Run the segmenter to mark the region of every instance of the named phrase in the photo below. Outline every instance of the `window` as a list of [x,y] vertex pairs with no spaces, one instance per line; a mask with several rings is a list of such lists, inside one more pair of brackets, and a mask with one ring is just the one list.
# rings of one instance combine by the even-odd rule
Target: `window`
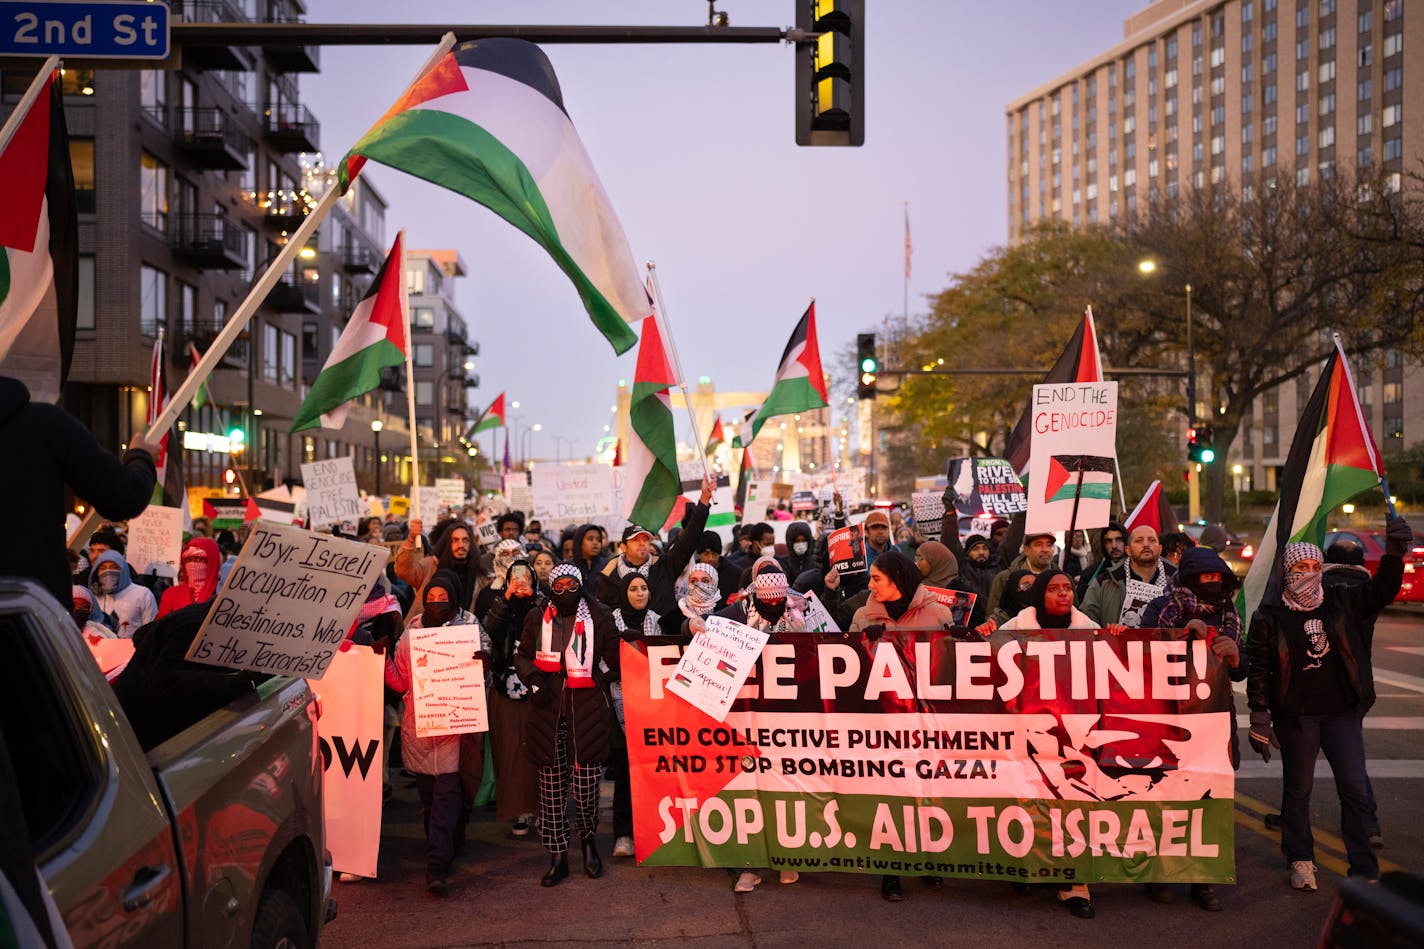
[[1275,83],[1269,83],[1263,89],[1263,104],[1270,105],[1277,101],[1277,87]]
[[1371,113],[1363,113],[1357,119],[1357,135],[1369,135],[1372,131],[1373,121],[1373,117]]
[[280,373],[279,382],[283,387],[292,388],[296,381],[296,335],[289,332],[280,332]]
[[1330,61],[1321,63],[1318,68],[1318,81],[1323,84],[1336,78],[1336,64],[1334,60]]
[[178,285],[179,293],[180,318],[179,328],[185,337],[191,337],[195,326],[197,303],[197,290],[194,286],[180,281]]
[[1254,98],[1252,95],[1248,94],[1242,97],[1241,104],[1241,111],[1244,115],[1248,115],[1253,111]]
[[1276,134],[1277,124],[1277,119],[1275,115],[1269,115],[1264,118],[1262,123],[1263,131],[1263,135],[1270,136]]
[[1164,89],[1171,89],[1176,87],[1178,79],[1177,69],[1174,67],[1167,70],[1164,76]]
[[1383,385],[1382,390],[1382,402],[1387,405],[1403,402],[1403,385],[1399,382],[1388,382]]
[[1388,58],[1402,51],[1403,33],[1395,33],[1385,37],[1383,48],[1383,55]]
[[432,344],[428,343],[416,343],[413,348],[412,357],[414,366],[422,368],[429,368],[433,366],[433,356],[434,348]]
[[1297,168],[1296,177],[1296,182],[1298,186],[1305,186],[1309,184],[1310,178],[1308,165]]
[[278,380],[279,330],[274,324],[264,323],[262,329],[262,350],[261,354],[262,376],[265,381],[275,384]]
[[1211,65],[1213,69],[1223,65],[1225,60],[1225,52],[1224,47],[1218,46],[1212,48],[1210,57]]
[[1249,125],[1243,125],[1241,132],[1241,138],[1242,144],[1250,144],[1253,138],[1253,127]]
[[1357,55],[1357,66],[1361,68],[1368,67],[1373,62],[1372,53],[1372,46],[1369,44],[1365,44],[1359,48]]
[[1358,91],[1357,100],[1363,102],[1367,101],[1371,98],[1372,92],[1372,80],[1368,79],[1363,79],[1358,84]]
[[1332,114],[1335,111],[1336,99],[1334,92],[1321,96],[1318,109],[1318,114],[1323,116]]
[[1372,148],[1367,146],[1362,148],[1358,151],[1356,163],[1359,168],[1366,168],[1371,166],[1373,161]]
[[1251,33],[1247,32],[1242,34],[1241,45],[1241,49],[1242,53],[1249,53],[1252,48],[1252,37]]
[[1309,88],[1309,76],[1308,72],[1302,72],[1297,74],[1296,83],[1295,87],[1297,92],[1307,92]]
[[1296,140],[1296,145],[1295,154],[1298,156],[1304,156],[1308,154],[1309,147],[1307,135],[1299,135]]
[[1217,106],[1212,109],[1211,120],[1213,126],[1219,125],[1224,123],[1225,116],[1224,111],[1224,106]]
[[1262,152],[1262,167],[1270,167],[1276,164],[1277,149],[1273,146],[1265,148]]
[[1383,147],[1383,160],[1388,161],[1401,159],[1402,155],[1402,140],[1398,137],[1384,140]]
[[415,307],[411,309],[412,325],[414,329],[430,330],[434,328],[435,322],[435,312],[433,308],[429,307]]
[[1225,80],[1224,76],[1217,76],[1212,79],[1210,85],[1211,95],[1215,96],[1224,94],[1225,88]]
[[1402,84],[1402,67],[1397,66],[1386,71],[1384,76],[1385,80],[1384,87],[1386,93],[1400,88]]
[[141,110],[147,117],[161,125],[166,125],[166,72],[159,70],[140,70],[140,100]]
[[140,293],[140,333],[148,337],[156,337],[158,328],[166,323],[166,289],[167,273],[145,264],[141,266]]
[[1382,118],[1382,128],[1390,128],[1402,120],[1402,105],[1397,104],[1387,106],[1383,109]]
[[95,313],[94,309],[95,297],[94,279],[95,271],[95,258],[91,255],[80,255],[78,263],[78,294],[76,330],[95,330]]
[[415,384],[415,400],[418,406],[431,406],[434,402],[434,386],[432,382],[428,381],[417,381]]
[[1241,20],[1243,23],[1250,22],[1253,17],[1253,5],[1252,0],[1243,0],[1241,11]]
[[1274,41],[1277,37],[1277,24],[1273,21],[1263,24],[1263,42],[1269,42]]
[[168,167],[145,150],[141,155],[140,180],[140,203],[141,219],[143,223],[161,232],[167,233],[169,204],[168,177]]
[[1321,128],[1318,133],[1318,148],[1324,149],[1334,145],[1335,139],[1335,130],[1333,125]]
[[1322,30],[1319,37],[1318,43],[1319,49],[1324,50],[1329,49],[1334,47],[1336,40],[1336,31],[1334,27],[1330,27]]
[[302,348],[304,360],[317,358],[318,353],[319,339],[318,324],[311,322],[304,322],[302,328]]
[[1224,150],[1224,137],[1220,135],[1212,136],[1210,145],[1211,153],[1214,156],[1222,154]]
[[1309,57],[1309,44],[1307,39],[1303,38],[1297,41],[1296,52],[1296,59],[1302,63]]
[[407,270],[407,293],[421,295],[425,293],[425,279],[426,269],[423,263],[411,266]]
[[1309,14],[1307,6],[1303,4],[1297,8],[1296,15],[1296,26],[1298,30],[1305,30],[1308,24]]
[[1250,174],[1253,170],[1253,157],[1249,154],[1243,154],[1241,161],[1241,169],[1243,174]]
[[95,213],[94,139],[90,138],[70,137],[69,142],[70,159],[74,177],[76,210],[80,213]]
[[1296,120],[1297,124],[1306,124],[1309,119],[1309,107],[1308,103],[1300,103],[1296,109]]

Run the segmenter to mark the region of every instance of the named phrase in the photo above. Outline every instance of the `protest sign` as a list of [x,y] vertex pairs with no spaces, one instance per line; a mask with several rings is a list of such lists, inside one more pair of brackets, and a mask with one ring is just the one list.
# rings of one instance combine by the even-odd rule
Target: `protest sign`
[[466,491],[463,479],[459,478],[435,478],[435,493],[441,506],[458,510],[465,504]]
[[1031,406],[1032,429],[1026,532],[1046,532],[1104,527],[1111,518],[1117,408],[1117,382],[1034,385]]
[[504,489],[504,478],[498,471],[485,471],[480,473],[479,478],[480,491],[488,493],[502,493]]
[[374,496],[368,496],[366,500],[369,516],[371,516],[383,519],[386,515],[386,510],[381,498]]
[[504,489],[512,510],[529,513],[533,510],[533,492],[526,475],[522,474],[505,477]]
[[409,497],[405,496],[392,495],[389,499],[388,509],[390,514],[399,517],[406,517],[408,513],[410,501]]
[[308,681],[320,701],[319,744],[324,770],[322,797],[326,845],[331,852],[332,869],[374,879],[377,873],[382,803],[384,714],[383,674],[385,658],[366,646],[352,645],[336,652],[321,682]]
[[321,679],[388,559],[383,547],[307,531],[297,527],[261,521],[254,524],[248,539],[213,602],[186,656],[189,660],[227,668]]
[[830,567],[843,575],[867,571],[867,556],[863,523],[857,523],[832,531],[828,536],[828,556]]
[[917,476],[914,485],[914,492],[926,492],[933,491],[941,495],[948,484],[948,478],[942,474],[929,476]]
[[479,546],[486,548],[493,548],[500,540],[496,520],[488,520],[476,525]]
[[1006,517],[1027,510],[1026,491],[1011,465],[1000,458],[958,458],[948,462],[948,481],[955,493],[955,507],[960,515],[971,517]]
[[1022,634],[1000,631],[988,640],[955,640],[948,631],[905,631],[870,644],[817,634],[773,634],[722,724],[671,695],[668,681],[682,658],[679,644],[649,641],[621,646],[637,859],[640,866],[720,866],[886,874],[920,874],[1027,882],[1231,882],[1234,878],[1234,775],[1230,760],[1231,694],[1226,668],[1203,641],[1180,640],[1170,631],[1045,630]]
[[953,625],[957,627],[967,627],[978,594],[925,585],[925,588],[934,596],[937,601],[949,609],[953,617]]
[[417,513],[427,531],[435,525],[440,516],[441,504],[435,486],[421,486],[417,499],[418,508]]
[[742,522],[749,524],[766,521],[769,507],[774,507],[776,499],[772,493],[773,482],[769,480],[750,480],[745,495]]
[[793,493],[790,506],[793,512],[806,512],[815,511],[818,506],[815,493],[811,491],[798,491]]
[[307,510],[313,530],[328,528],[334,524],[340,525],[344,532],[354,535],[358,520],[366,514],[367,508],[361,501],[356,481],[352,458],[348,456],[303,464],[301,466],[306,495]]
[[404,633],[410,640],[410,663],[416,735],[423,738],[488,731],[483,661],[472,658],[481,648],[480,626],[470,625],[409,629]]
[[944,514],[943,491],[926,490],[911,493],[911,508],[916,527],[927,541],[939,541],[941,537],[942,520]]
[[139,515],[129,520],[125,556],[139,575],[155,574],[170,578],[177,578],[181,550],[183,513],[181,509],[151,505]]
[[839,626],[814,591],[808,591],[804,596],[806,603],[805,615],[806,631],[816,633],[841,632]]
[[606,464],[535,464],[532,474],[532,490],[534,515],[546,529],[555,529],[570,525],[578,525],[615,515],[613,469]]
[[723,721],[768,639],[768,633],[724,617],[709,616],[703,631],[695,635],[669,679],[666,689],[719,722]]

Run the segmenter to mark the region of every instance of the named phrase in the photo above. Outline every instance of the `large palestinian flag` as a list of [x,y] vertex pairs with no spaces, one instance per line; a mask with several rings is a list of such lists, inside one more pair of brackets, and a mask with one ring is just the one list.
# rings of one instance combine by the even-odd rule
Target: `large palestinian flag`
[[1279,603],[1283,581],[1278,554],[1286,543],[1300,540],[1322,545],[1329,511],[1359,494],[1380,485],[1383,473],[1378,451],[1358,401],[1347,358],[1337,338],[1336,347],[1326,363],[1318,383],[1303,412],[1279,481],[1280,498],[1239,595],[1242,616],[1247,622],[1258,605]]
[[631,325],[647,315],[646,299],[625,234],[565,108],[554,69],[538,46],[516,39],[489,39],[462,43],[436,62],[348,153],[338,168],[343,192],[368,158],[458,192],[490,209],[540,244],[573,282],[593,322],[619,354],[630,349],[639,339]]
[[[1103,380],[1102,365],[1098,348],[1094,321],[1091,310],[1086,310],[1082,321],[1057,361],[1043,379],[1042,384],[1077,382],[1098,382]],[[1003,456],[1011,465],[1022,481],[1027,484],[1032,431],[1031,406],[1026,405],[1008,440]]]
[[750,432],[743,431],[744,446],[748,448],[766,422],[773,417],[793,414],[827,406],[828,396],[819,350],[815,321],[815,305],[813,301],[800,319],[784,350],[771,391],[749,424]]
[[292,423],[292,432],[318,427],[341,428],[346,420],[348,402],[380,386],[382,368],[404,366],[407,346],[408,304],[404,267],[403,231],[401,232],[368,290],[355,309]]
[[625,459],[624,516],[632,523],[656,530],[661,528],[678,499],[681,487],[678,469],[674,423],[667,389],[679,383],[660,335],[655,315],[644,318],[630,405],[628,447]]
[[58,402],[72,356],[78,297],[77,214],[59,72],[54,72],[20,124],[0,159],[0,373],[21,380],[34,400],[52,403]]

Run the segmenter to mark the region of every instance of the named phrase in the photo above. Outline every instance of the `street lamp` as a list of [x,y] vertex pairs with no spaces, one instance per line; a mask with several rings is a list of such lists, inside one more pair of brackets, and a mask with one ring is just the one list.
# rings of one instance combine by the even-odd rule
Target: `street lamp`
[[521,454],[521,459],[526,462],[529,460],[530,442],[530,435],[534,432],[542,431],[542,425],[539,423],[534,423],[533,425],[525,429],[520,438]]
[[[1190,283],[1184,283],[1186,327],[1188,423],[1189,430],[1195,430],[1197,425],[1196,414],[1197,403],[1192,298],[1193,287]],[[1199,479],[1194,468],[1190,469],[1189,520],[1196,521],[1200,515]],[[1138,271],[1144,275],[1150,275],[1156,272],[1158,265],[1155,260],[1149,258],[1138,262]]]
[[384,427],[381,419],[373,419],[370,424],[373,435],[375,459],[375,493],[377,497],[381,496],[381,458],[379,444],[379,436]]

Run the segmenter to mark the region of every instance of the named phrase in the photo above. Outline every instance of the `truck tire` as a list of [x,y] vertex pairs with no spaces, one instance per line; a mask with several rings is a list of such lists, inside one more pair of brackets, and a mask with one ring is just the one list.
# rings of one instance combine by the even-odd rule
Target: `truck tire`
[[310,942],[304,918],[295,900],[286,892],[279,890],[269,890],[263,894],[254,920],[251,944],[252,949],[308,949]]

